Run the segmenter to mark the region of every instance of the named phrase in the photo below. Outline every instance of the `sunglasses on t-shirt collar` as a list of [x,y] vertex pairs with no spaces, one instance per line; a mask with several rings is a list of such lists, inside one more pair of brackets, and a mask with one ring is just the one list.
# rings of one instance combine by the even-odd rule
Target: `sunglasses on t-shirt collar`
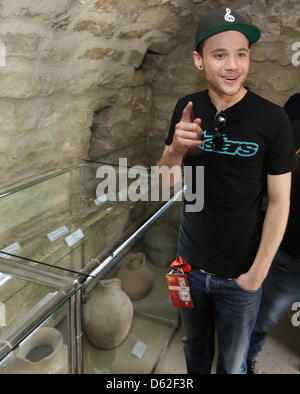
[[214,121],[214,131],[215,133],[213,137],[213,149],[216,150],[221,150],[224,144],[224,137],[223,139],[222,131],[226,125],[227,119],[227,115],[222,111],[218,111],[215,116]]

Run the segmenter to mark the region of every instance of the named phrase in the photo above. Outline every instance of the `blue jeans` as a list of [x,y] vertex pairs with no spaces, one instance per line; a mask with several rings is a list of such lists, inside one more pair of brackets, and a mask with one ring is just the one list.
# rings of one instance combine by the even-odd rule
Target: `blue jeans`
[[268,275],[263,284],[262,291],[262,298],[261,305],[256,324],[251,338],[249,350],[247,359],[251,360],[255,360],[258,354],[262,349],[267,335],[271,329],[275,326],[288,310],[291,310],[292,304],[300,301],[300,261],[297,261],[281,249],[279,249],[273,261]]
[[240,287],[235,280],[221,278],[202,272],[198,269],[193,269],[187,274],[194,305],[194,309],[186,308],[181,308],[181,317],[184,330],[184,335],[183,339],[185,356],[188,373],[201,374],[210,374],[215,348],[215,330],[218,338],[218,349],[217,374],[238,374],[247,372],[246,359],[251,333],[257,317],[261,295],[261,288],[255,291],[249,291]]

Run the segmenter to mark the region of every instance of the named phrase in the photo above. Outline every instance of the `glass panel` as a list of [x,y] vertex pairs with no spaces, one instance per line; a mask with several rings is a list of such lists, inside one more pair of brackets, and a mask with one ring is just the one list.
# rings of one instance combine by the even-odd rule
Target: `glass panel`
[[[85,223],[93,218],[95,220],[105,216],[108,212],[107,207],[109,203],[100,206],[92,205],[88,193],[91,193],[91,188],[84,192],[83,187],[83,181],[85,174],[89,175],[88,166],[81,165],[45,180],[41,179],[36,185],[26,185],[23,189],[1,196],[0,203],[1,228],[0,233],[1,251],[32,260],[71,269],[76,269],[71,264],[64,266],[60,264],[61,259],[84,239]],[[0,257],[9,259],[11,256],[1,252]],[[27,264],[36,265],[34,263],[27,261]],[[87,176],[86,185],[90,181]],[[96,178],[93,183],[96,184]]]
[[[6,279],[0,286],[0,302],[4,305],[3,314],[5,310],[5,317],[4,324],[0,328],[0,335],[11,326],[22,316],[30,312],[33,307],[43,300],[46,296],[50,294],[50,289],[43,286],[20,279],[5,275]],[[56,292],[53,289],[53,294]]]
[[[80,182],[76,182],[76,178],[80,177],[80,167],[75,169],[34,185],[24,187],[24,189],[3,196],[0,200],[0,210],[2,221],[0,237],[1,243],[1,250],[16,255],[35,260],[45,261],[57,248],[46,236],[55,229],[60,228],[64,225],[69,232],[72,226],[76,225],[75,214],[79,211],[81,206],[80,199]],[[2,253],[0,256],[4,258],[10,258],[10,256],[6,256]]]
[[136,139],[127,142],[121,146],[116,149],[106,151],[102,152],[97,156],[90,157],[90,160],[99,162],[103,163],[119,165],[119,158],[126,158],[128,167],[136,165],[141,165],[150,168],[151,166],[155,166],[161,157],[165,146],[164,140],[160,138],[148,137]]
[[[33,184],[25,184],[21,188],[4,193],[0,197],[0,215],[2,219],[2,225],[0,231],[0,259],[16,259],[16,255],[22,258],[23,263],[30,266],[35,266],[44,263],[40,267],[49,270],[49,265],[70,270],[69,274],[73,275],[87,265],[92,258],[103,256],[106,249],[111,249],[120,236],[131,233],[162,205],[161,201],[107,201],[101,204],[95,195],[100,181],[97,177],[98,163],[84,163],[38,180]],[[116,179],[119,175],[120,169],[115,166]],[[128,179],[128,187],[134,180]],[[119,181],[115,187],[118,193]]]
[[[124,241],[137,230],[142,223],[150,216],[155,213],[162,204],[160,202],[152,203],[150,202],[138,204],[134,204],[129,207],[119,206],[115,206],[110,209],[108,215],[100,220],[96,220],[90,223],[89,227],[85,229],[85,240],[75,248],[73,248],[72,252],[65,256],[63,260],[72,259],[73,265],[76,269],[80,269],[80,263],[82,268],[89,263],[92,259],[96,259],[100,262],[104,260],[112,251],[116,247]],[[61,262],[65,265],[69,264]]]
[[[40,262],[75,271],[81,270],[87,262],[77,258],[73,259],[75,251],[77,256],[80,247],[90,238],[101,238],[101,233],[107,231],[109,235],[104,243],[99,242],[98,249],[102,249],[119,236],[130,229],[133,224],[137,225],[162,205],[162,201],[118,201],[107,201],[101,204],[97,198],[96,192],[99,182],[96,175],[100,164],[94,163],[85,163],[66,170],[62,173],[55,174],[50,178],[42,178],[32,185],[24,185],[22,189],[9,191],[0,195],[0,214],[1,218],[0,241],[1,258],[11,259],[14,255],[24,258],[23,263],[33,266]],[[118,178],[120,170],[118,167],[114,167]],[[128,185],[134,181],[130,178]],[[45,265],[45,270],[50,268]],[[95,257],[93,253],[89,255]]]
[[171,338],[178,323],[178,309],[173,307],[170,300],[165,276],[170,270],[170,263],[176,258],[177,242],[181,202],[175,202],[157,220],[150,225],[143,237],[133,246],[127,248],[124,252],[111,262],[110,267],[98,283],[91,285],[85,289],[83,308],[84,373],[151,373],[165,345]]
[[[69,363],[68,348],[69,344],[68,309],[68,302],[67,301],[61,306],[37,328],[32,332],[17,346],[9,354],[0,364],[0,374],[66,374],[69,370]],[[23,307],[24,303],[13,299],[11,304],[18,309]],[[30,299],[33,295],[34,291],[38,292],[41,296],[41,291],[35,284],[34,288],[30,286]],[[24,313],[23,319],[29,316],[31,312],[29,308],[28,313]],[[5,330],[0,336],[0,340],[5,337]],[[45,295],[48,290],[44,289]],[[26,294],[23,291],[23,296]]]

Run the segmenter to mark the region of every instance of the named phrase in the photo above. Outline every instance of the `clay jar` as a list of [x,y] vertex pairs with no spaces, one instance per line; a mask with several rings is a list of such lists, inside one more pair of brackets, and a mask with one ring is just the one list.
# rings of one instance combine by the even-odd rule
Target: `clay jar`
[[98,283],[93,290],[86,304],[83,305],[83,322],[85,333],[89,341],[95,346],[100,349],[112,349],[123,343],[129,332],[131,327],[133,316],[133,306],[131,301],[127,294],[121,288],[121,283],[119,278],[112,278],[114,279],[103,280]]
[[165,267],[171,264],[172,261],[176,258],[177,252],[177,248],[178,232],[170,225],[163,223],[153,225],[150,229],[146,234],[144,240],[144,248],[147,256],[152,263],[157,266],[161,267]]
[[130,253],[125,259],[124,263],[119,272],[118,275],[121,281],[122,288],[127,295],[133,300],[138,300],[146,296],[150,291],[153,285],[153,274],[151,270],[147,267],[146,262],[145,254],[141,252],[135,253]]

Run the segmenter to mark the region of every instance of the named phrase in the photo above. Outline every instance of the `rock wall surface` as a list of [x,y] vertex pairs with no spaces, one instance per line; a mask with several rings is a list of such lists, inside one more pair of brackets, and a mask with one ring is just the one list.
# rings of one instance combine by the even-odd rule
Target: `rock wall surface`
[[298,91],[300,83],[299,70],[292,62],[300,48],[300,3],[296,0],[251,0],[246,4],[241,0],[224,1],[184,0],[52,0],[0,0],[0,40],[6,49],[5,63],[0,69],[0,189],[4,188],[28,177],[70,165],[86,157],[97,158],[105,149],[113,147],[142,135],[166,136],[171,114],[178,97],[205,87],[203,76],[194,68],[192,60],[193,38],[199,17],[216,8],[229,6],[263,29],[261,41],[252,48],[252,61],[248,84],[250,88],[279,104],[283,104],[290,95]]

